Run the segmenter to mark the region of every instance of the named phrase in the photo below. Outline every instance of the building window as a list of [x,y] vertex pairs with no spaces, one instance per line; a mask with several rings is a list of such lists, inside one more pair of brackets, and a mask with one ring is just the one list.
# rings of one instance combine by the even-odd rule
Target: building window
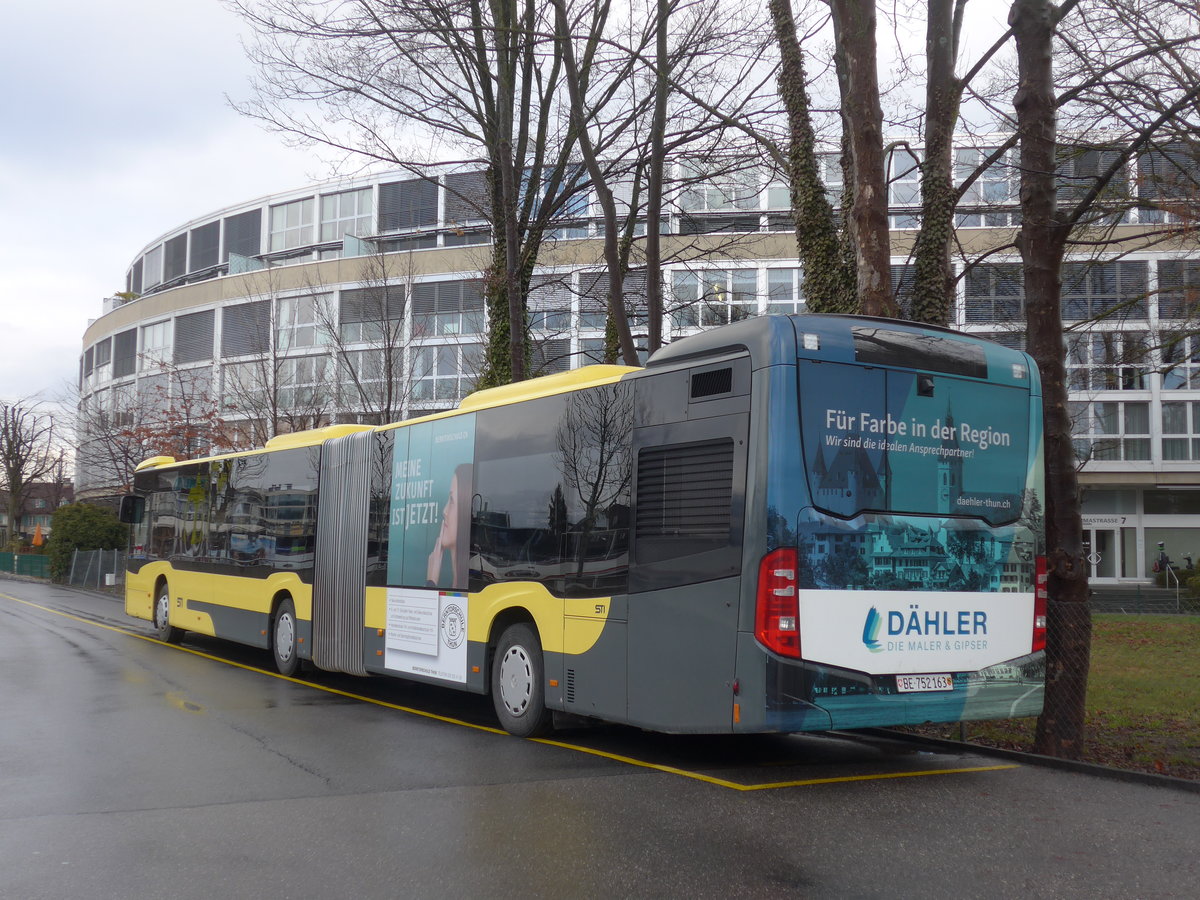
[[533,339],[530,354],[530,371],[532,376],[536,377],[568,371],[571,367],[571,342],[569,338]]
[[1162,403],[1161,412],[1162,438],[1162,460],[1169,461],[1200,460],[1200,403],[1194,402],[1169,401]]
[[270,300],[260,300],[225,307],[222,311],[221,353],[224,358],[253,354],[261,354],[269,352],[271,343]]
[[[1058,208],[1067,214],[1093,190],[1098,180],[1105,175],[1116,162],[1123,151],[1117,148],[1089,147],[1060,147],[1056,184]],[[1129,204],[1128,169],[1122,166],[1101,190],[1098,202],[1083,220],[1088,223],[1106,220],[1114,223],[1124,218]],[[1105,207],[1115,211],[1105,212]],[[1111,202],[1104,204],[1105,199]]]
[[355,289],[344,289],[340,292],[339,305],[339,332],[342,341],[347,343],[370,342],[398,343],[402,335],[405,312],[405,291],[403,285],[397,284]]
[[757,212],[760,208],[761,176],[759,172],[751,170],[711,174],[697,169],[681,170],[681,179],[685,185],[679,197],[680,222],[679,231],[686,234],[721,232],[753,232],[759,230],[761,219]]
[[757,282],[757,270],[753,269],[676,271],[673,278],[673,303],[670,313],[673,327],[677,329],[700,326],[709,327],[726,324],[753,316],[758,313]]
[[137,328],[132,328],[114,335],[113,368],[113,378],[120,378],[134,374],[136,370],[137,356]]
[[213,359],[215,310],[206,310],[200,312],[177,316],[174,322],[173,349],[172,361],[178,365],[199,362],[206,362]]
[[1195,388],[1200,390],[1200,337],[1194,336],[1187,332],[1176,332],[1164,331],[1161,337],[1162,377],[1162,389],[1173,390]]
[[[585,272],[579,274],[580,319],[579,328],[584,329],[606,329],[611,287],[608,272]],[[637,269],[626,272],[622,284],[624,310],[631,326],[645,326],[648,321],[647,302],[648,284],[645,270]]]
[[339,352],[337,356],[339,393],[338,402],[343,408],[357,409],[372,413],[385,409],[393,416],[398,416],[402,398],[409,385],[404,377],[404,349],[398,346],[373,349]]
[[891,152],[889,159],[889,206],[896,211],[891,217],[893,228],[915,228],[919,226],[921,201],[920,185],[922,153],[905,148],[901,148]]
[[222,366],[222,411],[249,414],[258,413],[270,406],[266,403],[267,395],[266,374],[262,365],[253,362],[234,365],[230,364]]
[[1105,317],[1112,321],[1146,320],[1148,316],[1148,265],[1144,262],[1110,262],[1106,263],[1065,263],[1062,274],[1062,315],[1064,320],[1085,320]]
[[96,378],[100,381],[108,380],[111,376],[110,366],[112,355],[112,349],[111,338],[106,338],[96,344],[94,357]]
[[279,298],[276,328],[276,348],[281,352],[298,348],[322,346],[328,343],[329,299],[327,295]]
[[1081,459],[1095,461],[1146,461],[1150,460],[1150,425],[1149,402],[1113,401],[1109,402],[1079,402],[1070,404],[1076,450]]
[[794,314],[807,312],[807,308],[801,292],[801,270],[797,268],[775,268],[767,270],[768,300],[766,310],[767,314]]
[[484,305],[481,282],[477,280],[440,282],[422,282],[412,286],[413,332],[414,337],[427,337],[482,333],[484,328]]
[[313,244],[314,201],[311,197],[270,207],[270,224],[269,251],[274,252],[307,246]]
[[457,402],[473,389],[475,379],[482,363],[483,349],[479,344],[449,344],[437,346],[425,346],[414,349],[412,401],[424,403],[433,402],[450,406]]
[[966,323],[1004,324],[1023,319],[1023,280],[1022,269],[1019,264],[977,265],[966,272],[964,278],[964,307]]
[[[1013,153],[1006,153],[978,175],[960,199],[956,223],[957,227],[1005,227],[1018,224],[1019,214],[1006,208],[1015,206],[1018,199],[1019,174],[1013,163]],[[971,177],[995,150],[991,148],[976,149],[960,148],[955,150],[955,176],[960,185]]]
[[214,221],[190,230],[190,256],[189,271],[193,272],[214,267],[220,262],[220,221]]
[[587,338],[579,340],[580,360],[579,365],[600,364],[606,363],[606,340],[602,338]]
[[359,238],[373,233],[373,189],[367,188],[321,196],[321,215],[320,238],[322,242],[341,240],[348,234]]
[[1133,332],[1091,331],[1086,333],[1072,334],[1067,338],[1067,371],[1070,391],[1147,390],[1149,369],[1149,332]]
[[172,333],[172,324],[170,320],[144,326],[141,330],[141,340],[142,346],[139,369],[144,370],[151,368],[155,368],[169,361],[171,357]]
[[680,209],[685,212],[724,212],[757,210],[759,206],[760,178],[759,173],[753,170],[727,173],[711,176],[699,170],[681,173],[681,177],[687,184],[680,197]]
[[1188,221],[1194,217],[1193,211],[1196,186],[1200,181],[1200,160],[1195,149],[1179,145],[1151,150],[1139,156],[1137,166],[1138,171],[1139,223],[1154,223]]
[[146,253],[144,258],[143,281],[143,290],[148,291],[162,282],[163,260],[163,247],[159,245]]
[[280,409],[299,411],[325,411],[331,400],[331,386],[334,382],[332,360],[326,355],[315,356],[293,357],[281,361],[276,378],[277,382],[277,402]]
[[448,226],[459,225],[470,222],[486,222],[489,205],[486,173],[482,172],[448,174],[444,177],[445,221]]
[[569,331],[570,327],[571,314],[570,309],[544,309],[542,310],[530,310],[529,315],[529,325],[530,331],[535,332],[557,334]]
[[1195,314],[1197,304],[1200,299],[1200,260],[1163,260],[1158,262],[1158,313],[1160,319],[1191,319]]
[[180,277],[186,273],[187,265],[187,247],[188,237],[186,232],[164,242],[164,269],[163,273],[164,281],[170,281]]
[[387,183],[379,185],[379,232],[404,230],[438,225],[438,182],[428,179],[414,179],[407,181]]
[[224,219],[224,259],[228,260],[230,255],[249,257],[257,256],[261,251],[261,209],[254,209]]

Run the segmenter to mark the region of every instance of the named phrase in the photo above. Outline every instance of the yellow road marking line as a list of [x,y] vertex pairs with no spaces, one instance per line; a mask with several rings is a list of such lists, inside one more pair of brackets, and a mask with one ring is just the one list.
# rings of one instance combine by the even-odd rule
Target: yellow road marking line
[[[543,738],[533,738],[534,742],[694,780],[737,791],[752,791],[831,784],[997,771],[1020,768],[1019,764],[1003,764],[975,767],[832,777],[754,784],[744,784],[680,768],[651,762],[571,743]],[[40,610],[120,634],[132,637],[247,671],[272,677],[342,697],[445,723],[499,735],[509,736],[503,730],[429,712],[310,682],[216,656],[190,648],[163,642],[153,637],[123,628],[98,622],[5,594],[0,592],[0,597]],[[185,707],[182,700],[177,706],[195,712],[200,710]]]

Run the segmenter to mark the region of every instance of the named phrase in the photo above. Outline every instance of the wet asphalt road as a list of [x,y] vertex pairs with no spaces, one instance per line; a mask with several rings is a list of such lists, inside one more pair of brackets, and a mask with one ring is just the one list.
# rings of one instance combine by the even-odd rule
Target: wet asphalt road
[[205,640],[186,641],[183,650],[145,639],[145,624],[125,619],[115,598],[13,580],[0,580],[0,898],[331,897],[1195,897],[1200,879],[1200,794],[1009,763],[978,755],[922,752],[906,744],[854,735],[732,738],[668,737],[609,727],[560,732],[551,744],[496,734],[487,699],[393,681],[312,676],[316,688],[243,667],[269,667],[267,655]]

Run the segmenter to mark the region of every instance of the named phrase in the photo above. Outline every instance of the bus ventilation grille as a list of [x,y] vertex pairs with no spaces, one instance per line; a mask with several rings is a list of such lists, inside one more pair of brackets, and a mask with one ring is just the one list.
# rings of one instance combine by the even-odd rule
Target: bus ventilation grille
[[[724,544],[729,538],[732,519],[734,448],[732,439],[722,438],[716,440],[645,449],[640,452],[638,464],[635,532],[637,540],[661,538],[675,540],[714,540]],[[638,554],[649,553],[649,548],[643,545]],[[693,548],[691,552],[703,552],[703,548]]]
[[720,369],[707,371],[692,374],[690,388],[690,398],[695,399],[729,393],[732,389],[732,367],[727,367]]
[[568,668],[566,671],[566,702],[571,703],[575,703],[575,669]]

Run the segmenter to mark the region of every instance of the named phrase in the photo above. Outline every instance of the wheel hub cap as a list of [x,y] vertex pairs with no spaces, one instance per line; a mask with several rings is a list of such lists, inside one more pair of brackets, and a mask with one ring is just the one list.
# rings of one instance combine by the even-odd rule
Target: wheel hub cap
[[502,658],[500,670],[500,684],[501,698],[506,708],[515,716],[523,714],[528,707],[532,693],[533,682],[532,671],[528,656],[522,647],[511,647]]

